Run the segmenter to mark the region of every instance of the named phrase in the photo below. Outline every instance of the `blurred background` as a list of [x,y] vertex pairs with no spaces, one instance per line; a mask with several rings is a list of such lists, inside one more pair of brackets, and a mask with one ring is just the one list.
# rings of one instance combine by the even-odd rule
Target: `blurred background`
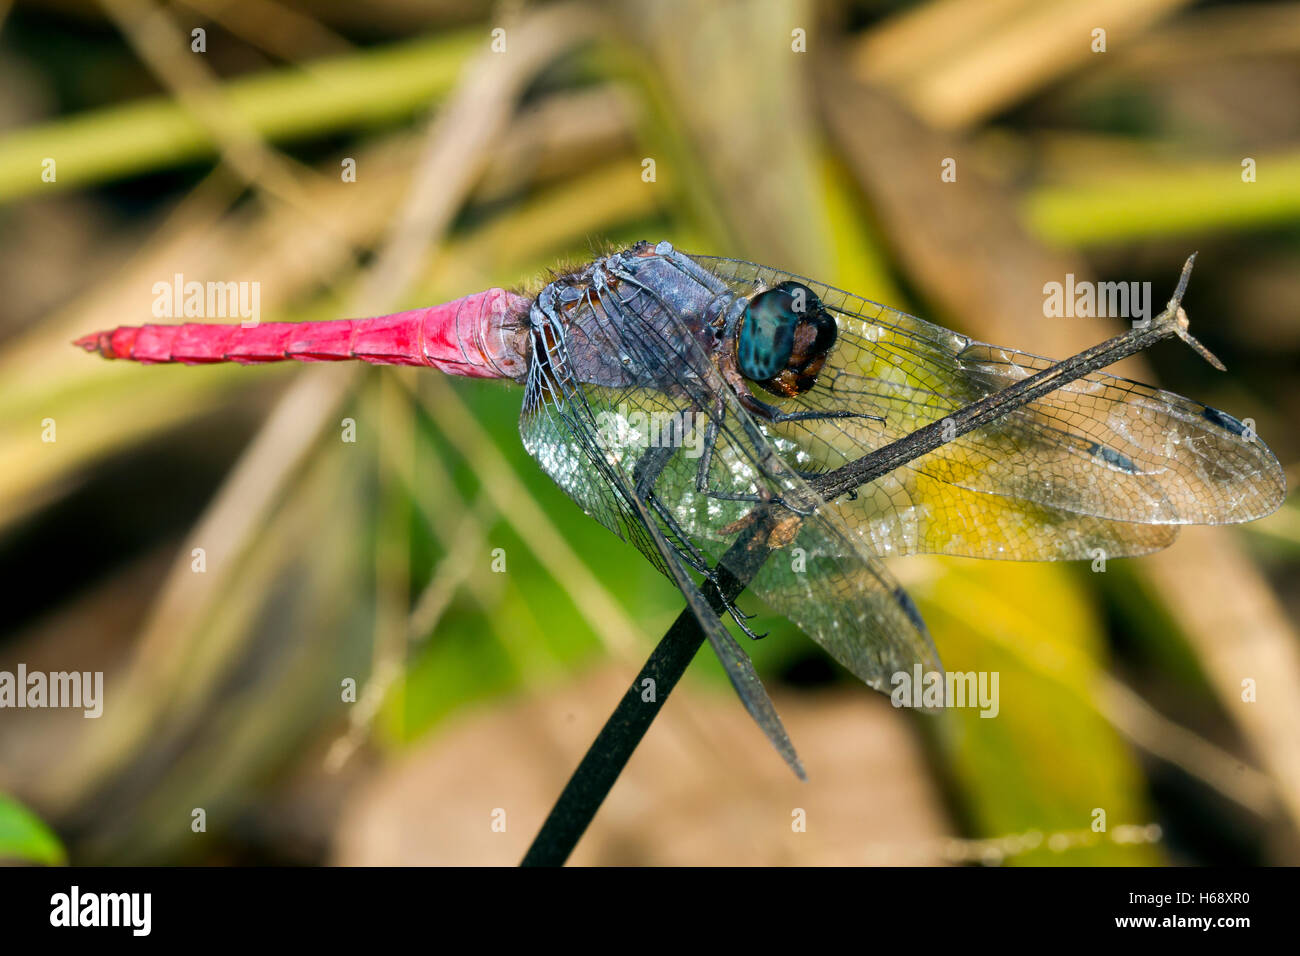
[[[1043,283],[1076,279],[1149,281],[1162,303],[1190,251],[1201,253],[1186,302],[1195,333],[1229,366],[1225,375],[1169,342],[1119,369],[1252,420],[1296,483],[1300,386],[1300,4],[1166,0],[876,0],[497,4],[320,0],[0,0],[0,582],[0,669],[104,671],[104,716],[65,710],[0,710],[0,859],[81,864],[515,863],[630,678],[683,604],[674,587],[553,488],[519,446],[517,386],[372,367],[143,367],[91,358],[68,343],[85,332],[150,321],[157,281],[257,281],[263,322],[362,316],[446,300],[494,285],[536,288],[552,267],[643,238],[800,272],[994,342],[1060,358],[1114,334],[1117,320],[1043,317]],[[1104,568],[911,557],[892,566],[921,607],[948,669],[1000,673],[1000,716],[959,709],[930,719],[892,709],[779,617],[760,616],[752,652],[812,777],[799,785],[746,717],[709,652],[700,655],[580,845],[574,862],[622,864],[792,863],[1300,864],[1300,659],[1296,639],[1300,513],[1293,501],[1249,527],[1187,529],[1169,551]]]

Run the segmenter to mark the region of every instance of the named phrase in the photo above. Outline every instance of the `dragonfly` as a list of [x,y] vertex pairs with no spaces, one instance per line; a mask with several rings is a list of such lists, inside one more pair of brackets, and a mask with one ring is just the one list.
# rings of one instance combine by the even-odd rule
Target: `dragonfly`
[[746,614],[729,598],[716,612],[704,593],[727,573],[792,622],[867,686],[887,693],[897,673],[943,673],[939,656],[917,607],[885,566],[889,557],[922,554],[1044,561],[1144,555],[1171,545],[1181,525],[1245,523],[1278,509],[1286,490],[1281,465],[1250,427],[1223,411],[1163,390],[1094,370],[857,486],[826,491],[825,476],[1053,366],[1051,360],[982,342],[815,280],[738,259],[686,254],[666,242],[641,242],[557,275],[533,295],[497,287],[437,306],[366,319],[296,323],[143,325],[87,335],[75,344],[108,358],[186,364],[353,360],[437,368],[449,374],[511,380],[523,386],[520,438],[532,458],[583,511],[636,548],[679,587],[747,710],[800,778],[803,766],[748,656],[723,619],[755,639]]

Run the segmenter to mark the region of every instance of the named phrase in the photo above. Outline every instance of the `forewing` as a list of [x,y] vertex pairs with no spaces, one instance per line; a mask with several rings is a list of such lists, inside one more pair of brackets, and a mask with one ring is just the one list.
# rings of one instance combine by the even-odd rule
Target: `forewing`
[[988,559],[1048,561],[1124,557],[1151,553],[1169,546],[1177,537],[1179,526],[1120,522],[1054,509],[1019,498],[979,493],[932,477],[923,471],[903,466],[859,489],[855,500],[841,499],[832,505],[867,543],[869,549],[880,554],[945,554]]
[[[1231,416],[1178,395],[1102,373],[1094,373],[948,443],[869,486],[855,502],[837,504],[847,519],[882,553],[938,552],[976,556],[1032,559],[1082,557],[1099,547],[1111,555],[1144,553],[1168,544],[1174,533],[1141,526],[1248,521],[1276,509],[1286,489],[1281,469],[1270,451]],[[791,278],[810,287],[837,318],[838,340],[814,389],[776,404],[783,410],[848,410],[884,418],[801,422],[770,426],[788,459],[812,471],[835,468],[1052,364],[1050,360],[982,344],[917,318],[811,280],[737,260],[692,257],[742,295]]]

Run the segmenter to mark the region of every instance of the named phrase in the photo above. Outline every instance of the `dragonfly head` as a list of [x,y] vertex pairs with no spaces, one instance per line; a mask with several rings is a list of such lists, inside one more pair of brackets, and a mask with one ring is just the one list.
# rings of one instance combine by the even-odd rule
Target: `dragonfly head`
[[784,397],[794,396],[812,388],[836,339],[837,326],[833,317],[810,288],[793,281],[785,281],[752,297],[745,310],[736,343],[736,360],[741,374],[770,393]]

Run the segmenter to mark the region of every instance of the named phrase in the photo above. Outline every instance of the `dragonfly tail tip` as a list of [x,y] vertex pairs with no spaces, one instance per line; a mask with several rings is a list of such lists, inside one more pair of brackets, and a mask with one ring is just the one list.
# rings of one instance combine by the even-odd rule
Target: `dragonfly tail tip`
[[111,353],[105,349],[104,337],[106,333],[92,333],[75,340],[72,344],[81,348],[89,353],[97,352],[106,356]]

